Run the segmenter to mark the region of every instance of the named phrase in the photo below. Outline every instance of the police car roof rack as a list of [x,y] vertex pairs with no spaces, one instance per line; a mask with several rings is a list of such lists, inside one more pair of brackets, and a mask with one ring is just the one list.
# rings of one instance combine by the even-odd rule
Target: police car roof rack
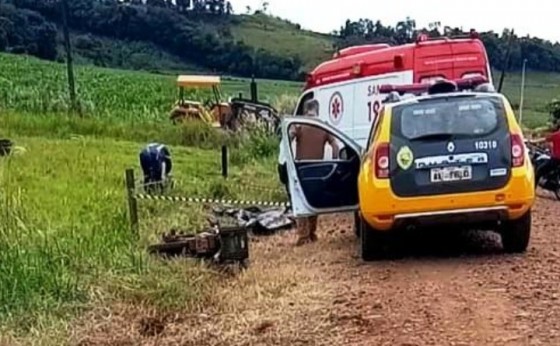
[[[382,94],[390,94],[395,92],[400,95],[409,94],[417,95],[418,96],[424,94],[436,94],[471,90],[488,83],[488,79],[483,76],[476,76],[467,78],[452,80],[440,80],[429,83],[419,83],[404,85],[395,85],[391,84],[381,85],[379,91]],[[493,88],[487,88],[491,92]]]

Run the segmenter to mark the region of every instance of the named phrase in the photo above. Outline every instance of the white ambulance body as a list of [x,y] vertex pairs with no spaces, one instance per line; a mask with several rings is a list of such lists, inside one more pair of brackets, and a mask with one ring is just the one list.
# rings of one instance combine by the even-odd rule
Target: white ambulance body
[[469,38],[452,39],[448,38],[440,38],[433,40],[421,35],[416,43],[392,47],[386,44],[368,45],[351,47],[341,51],[331,60],[321,64],[308,75],[307,82],[294,113],[294,117],[303,113],[306,100],[315,99],[319,104],[319,118],[340,129],[359,144],[365,146],[373,123],[376,119],[382,107],[382,101],[389,95],[378,92],[381,85],[408,85],[416,83],[428,83],[432,80],[442,78],[452,80],[462,79],[477,76],[483,76],[492,84],[491,72],[485,48],[476,33],[472,32]]

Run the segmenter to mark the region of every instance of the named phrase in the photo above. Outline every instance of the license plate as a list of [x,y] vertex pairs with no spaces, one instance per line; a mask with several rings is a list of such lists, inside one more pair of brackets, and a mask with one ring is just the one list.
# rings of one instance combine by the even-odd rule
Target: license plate
[[431,182],[435,183],[444,182],[448,182],[470,180],[472,177],[472,166],[461,166],[459,167],[453,167],[435,168],[431,170]]

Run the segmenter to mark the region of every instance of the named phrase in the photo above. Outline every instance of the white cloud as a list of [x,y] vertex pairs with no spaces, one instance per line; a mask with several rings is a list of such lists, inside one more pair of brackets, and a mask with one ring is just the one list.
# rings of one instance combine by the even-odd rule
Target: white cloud
[[[427,26],[429,22],[439,21],[444,25],[461,26],[466,30],[474,28],[480,31],[493,30],[500,33],[504,28],[514,28],[518,35],[531,35],[554,41],[560,41],[560,30],[556,29],[557,13],[557,7],[550,0],[535,0],[531,2],[524,0],[480,0],[458,1],[430,0],[394,0],[390,1],[368,0],[346,0],[339,2],[332,0],[269,0],[269,12],[276,15],[300,24],[305,28],[321,32],[330,32],[340,28],[346,19],[356,20],[360,18],[366,18],[374,20],[381,20],[383,24],[393,26],[399,21],[404,19],[408,16],[416,20],[418,27]],[[237,13],[244,13],[246,6],[250,6],[254,10],[262,6],[263,0],[231,0],[233,6]]]

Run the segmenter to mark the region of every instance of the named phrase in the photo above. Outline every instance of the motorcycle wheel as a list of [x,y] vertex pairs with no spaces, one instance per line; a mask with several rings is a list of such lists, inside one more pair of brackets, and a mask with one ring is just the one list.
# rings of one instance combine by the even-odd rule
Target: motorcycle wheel
[[554,181],[554,183],[552,185],[555,187],[552,189],[555,195],[556,199],[560,201],[560,172],[558,169],[548,178],[552,181],[550,182]]

